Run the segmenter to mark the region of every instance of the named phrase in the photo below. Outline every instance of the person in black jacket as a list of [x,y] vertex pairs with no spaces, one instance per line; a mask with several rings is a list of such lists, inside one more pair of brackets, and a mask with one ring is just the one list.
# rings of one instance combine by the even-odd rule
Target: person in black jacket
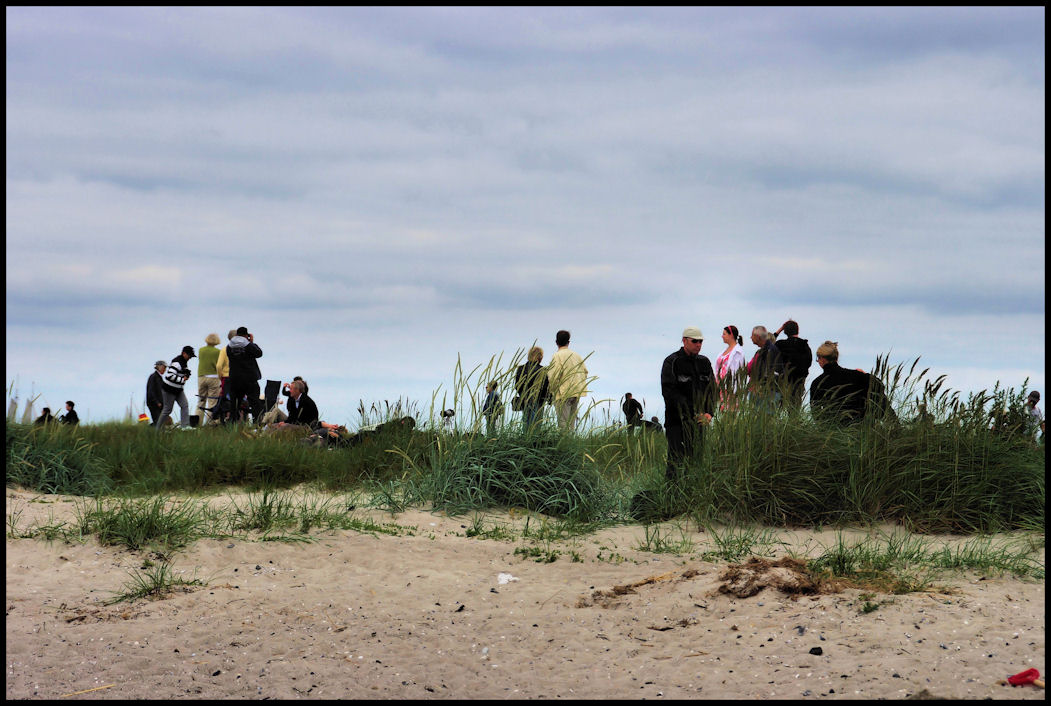
[[39,425],[45,425],[56,420],[53,416],[49,407],[43,407],[43,413],[35,420],[34,424]]
[[60,422],[71,425],[75,425],[79,424],[79,418],[74,408],[74,401],[66,401],[65,406],[66,410],[66,414],[62,415],[59,419]]
[[641,422],[643,413],[643,409],[640,403],[634,399],[632,393],[628,392],[624,396],[624,401],[622,406],[622,410],[625,415],[629,435],[633,434],[636,427],[641,427]]
[[885,416],[892,417],[893,413],[883,385],[878,378],[860,370],[842,368],[838,363],[838,343],[826,341],[817,349],[816,356],[823,373],[812,382],[810,390],[810,404],[813,415],[818,420],[844,425],[849,425],[859,422],[867,416],[881,417]]
[[289,399],[287,405],[287,420],[276,425],[279,430],[291,426],[301,426],[313,429],[319,427],[319,413],[316,405],[306,392],[307,388],[307,383],[300,378],[292,382],[289,389]]
[[754,326],[751,335],[751,340],[759,349],[754,357],[749,375],[751,380],[750,388],[751,396],[761,408],[771,411],[775,409],[780,401],[780,382],[784,372],[784,364],[780,351],[771,339],[771,337],[764,326]]
[[787,338],[775,341],[784,362],[785,372],[783,384],[783,403],[797,409],[801,406],[803,394],[805,390],[805,381],[813,361],[813,354],[807,340],[799,337],[799,327],[797,322],[789,319],[775,332],[775,336],[783,332]]
[[260,347],[254,343],[254,336],[243,326],[237,329],[235,336],[231,338],[226,348],[230,367],[228,382],[231,404],[231,421],[236,422],[240,420],[242,399],[247,396],[248,406],[257,421],[260,417],[263,404],[260,399],[260,390],[258,382],[261,377],[257,359],[263,355]]
[[537,346],[532,346],[527,355],[527,362],[516,369],[515,388],[518,395],[518,405],[523,413],[522,421],[524,429],[529,430],[535,425],[540,416],[541,407],[549,400],[549,384],[547,372],[541,365],[544,353],[543,349]]
[[162,360],[155,361],[155,371],[148,377],[146,392],[146,405],[151,417],[153,426],[155,427],[161,415],[163,404],[163,376],[168,365]]
[[683,466],[688,463],[703,444],[703,428],[711,422],[714,411],[714,373],[710,360],[699,353],[703,342],[702,332],[696,327],[688,327],[683,331],[681,348],[664,359],[660,378],[665,407],[665,432],[668,444],[666,475],[667,480],[679,480],[684,474]]

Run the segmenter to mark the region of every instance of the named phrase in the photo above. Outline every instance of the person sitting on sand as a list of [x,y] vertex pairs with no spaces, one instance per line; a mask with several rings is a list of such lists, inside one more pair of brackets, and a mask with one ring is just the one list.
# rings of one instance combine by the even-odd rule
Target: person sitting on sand
[[43,407],[43,413],[35,420],[34,424],[39,425],[44,425],[55,421],[55,418],[53,416],[49,407]]

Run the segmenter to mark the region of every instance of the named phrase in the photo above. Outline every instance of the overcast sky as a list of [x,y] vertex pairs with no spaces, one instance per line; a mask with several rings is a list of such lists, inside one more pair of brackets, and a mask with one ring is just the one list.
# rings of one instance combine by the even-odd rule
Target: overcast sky
[[243,324],[256,335],[264,379],[307,378],[324,420],[357,424],[357,404],[410,399],[426,414],[434,394],[450,393],[458,357],[467,369],[539,342],[549,361],[557,329],[569,329],[595,380],[589,402],[634,393],[650,416],[663,414],[658,371],[688,325],[701,327],[709,359],[723,351],[719,329],[797,321],[813,349],[825,339],[839,341],[843,365],[870,369],[879,353],[947,375],[947,386],[967,392],[1000,385],[1045,390],[1045,10],[1041,8],[8,8],[6,12],[6,380],[57,412],[69,398],[88,422],[120,418],[132,397],[139,412],[152,363]]

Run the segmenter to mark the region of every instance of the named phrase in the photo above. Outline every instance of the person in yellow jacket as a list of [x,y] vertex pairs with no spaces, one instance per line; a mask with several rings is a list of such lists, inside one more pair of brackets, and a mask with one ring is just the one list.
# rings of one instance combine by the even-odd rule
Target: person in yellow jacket
[[586,395],[588,371],[581,356],[569,348],[570,336],[569,331],[561,330],[557,332],[555,341],[557,348],[547,368],[549,388],[557,413],[559,428],[563,430],[575,430],[578,403],[580,398]]
[[[219,394],[220,398],[218,407],[220,416],[225,416],[229,411],[229,405],[222,404],[224,398],[227,392],[227,379],[229,376],[229,359],[226,346],[222,346],[219,350],[218,357],[216,363],[216,373],[220,382],[220,389]],[[228,340],[232,339],[236,334],[236,329],[231,329],[228,333]],[[221,421],[219,418],[215,418],[210,421]]]

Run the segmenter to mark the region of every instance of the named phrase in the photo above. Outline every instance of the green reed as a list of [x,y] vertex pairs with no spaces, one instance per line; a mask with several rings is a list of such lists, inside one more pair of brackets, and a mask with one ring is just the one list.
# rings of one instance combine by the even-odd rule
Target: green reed
[[[242,486],[250,489],[285,488],[308,481],[328,490],[368,489],[374,505],[393,511],[426,504],[459,514],[496,507],[520,507],[586,524],[635,521],[631,499],[645,493],[657,518],[687,513],[697,521],[770,526],[803,526],[895,522],[920,531],[991,532],[1014,529],[1044,529],[1044,452],[1026,432],[1022,407],[1025,391],[999,387],[965,397],[944,387],[944,375],[931,379],[917,364],[892,366],[881,356],[873,369],[893,403],[895,415],[842,428],[815,420],[808,408],[767,410],[739,390],[705,431],[704,443],[680,484],[664,480],[666,444],[663,434],[628,430],[587,418],[597,406],[589,404],[575,433],[557,430],[550,406],[535,429],[522,429],[519,413],[509,410],[515,370],[525,357],[521,349],[507,360],[501,355],[467,370],[458,359],[451,389],[433,394],[427,420],[409,400],[358,407],[363,426],[411,415],[419,424],[413,431],[393,425],[347,448],[317,448],[303,444],[298,436],[259,434],[254,428],[238,426],[158,433],[150,427],[116,423],[47,429],[8,423],[7,484],[51,493],[144,495]],[[506,410],[494,428],[488,431],[479,413],[486,383],[496,381]],[[458,412],[453,432],[440,428],[437,410],[451,406]]]

